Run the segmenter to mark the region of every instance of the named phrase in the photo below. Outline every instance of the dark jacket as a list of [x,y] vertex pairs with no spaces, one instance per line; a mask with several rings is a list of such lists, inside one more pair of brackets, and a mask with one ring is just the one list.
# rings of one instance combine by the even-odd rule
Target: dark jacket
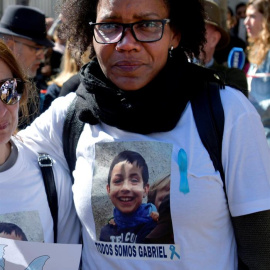
[[240,90],[247,96],[248,96],[248,87],[247,82],[246,75],[244,71],[236,68],[229,68],[223,65],[219,64],[215,61],[214,61],[213,65],[209,67],[211,69],[215,71],[217,71],[216,72],[224,82],[226,85],[231,86]]

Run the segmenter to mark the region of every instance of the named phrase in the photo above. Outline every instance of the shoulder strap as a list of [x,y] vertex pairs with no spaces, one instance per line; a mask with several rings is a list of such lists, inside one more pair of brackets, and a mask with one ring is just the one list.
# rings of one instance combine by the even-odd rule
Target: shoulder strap
[[84,122],[80,121],[76,113],[75,106],[77,98],[75,98],[70,105],[68,109],[66,118],[64,122],[63,133],[62,135],[63,147],[64,154],[68,164],[72,178],[72,184],[74,181],[72,174],[73,170],[74,172],[76,161],[76,150],[78,142],[79,139],[84,126]]
[[38,161],[39,165],[41,169],[42,174],[46,193],[49,206],[53,220],[54,237],[54,241],[56,244],[57,240],[58,218],[58,199],[57,192],[55,184],[54,176],[52,168],[53,164],[52,160],[48,154],[40,153],[39,152]]
[[222,142],[224,126],[224,112],[220,96],[220,84],[216,82],[205,82],[204,89],[196,96],[191,100],[191,103],[195,121],[199,135],[204,146],[207,150],[213,163],[215,170],[220,172],[226,197],[227,195],[225,185],[225,176],[221,159],[222,155]]

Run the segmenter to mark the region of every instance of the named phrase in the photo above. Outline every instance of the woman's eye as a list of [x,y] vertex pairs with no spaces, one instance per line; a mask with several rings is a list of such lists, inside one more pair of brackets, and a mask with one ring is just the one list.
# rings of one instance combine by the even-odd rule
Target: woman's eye
[[156,22],[150,21],[148,22],[144,22],[139,25],[140,27],[149,28],[157,28],[158,27],[158,23]]
[[120,27],[119,25],[115,24],[103,24],[99,26],[99,31],[105,31],[103,32],[110,31],[117,31]]

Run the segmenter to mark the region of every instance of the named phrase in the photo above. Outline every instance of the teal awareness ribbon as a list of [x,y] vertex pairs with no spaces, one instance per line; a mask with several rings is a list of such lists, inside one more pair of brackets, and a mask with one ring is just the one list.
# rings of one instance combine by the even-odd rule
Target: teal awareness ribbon
[[180,185],[179,190],[185,194],[189,193],[189,186],[187,176],[187,166],[188,168],[187,159],[187,155],[184,149],[181,148],[178,153],[178,163],[180,174]]
[[170,249],[172,253],[171,252],[171,256],[170,259],[173,260],[174,255],[179,259],[180,259],[180,255],[175,251],[175,246],[171,245],[170,244]]

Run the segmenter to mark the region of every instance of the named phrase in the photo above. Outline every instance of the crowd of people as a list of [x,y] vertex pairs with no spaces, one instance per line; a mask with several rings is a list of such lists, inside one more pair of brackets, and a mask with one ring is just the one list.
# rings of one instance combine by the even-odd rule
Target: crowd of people
[[[212,269],[251,269],[260,270],[269,269],[270,261],[270,10],[270,0],[250,0],[238,4],[234,10],[228,6],[227,23],[222,25],[222,11],[214,0],[76,0],[61,1],[58,19],[48,18],[40,9],[22,5],[11,5],[6,8],[0,21],[0,181],[0,237],[14,236],[15,240],[67,243],[83,243],[80,270],[108,269]],[[41,154],[50,160],[51,171],[50,176],[56,191],[52,194],[48,193],[40,163]],[[233,48],[241,49],[244,62],[242,67],[231,67],[228,60]],[[29,223],[42,233],[37,240],[28,228]],[[51,205],[52,196],[56,198],[56,205]],[[10,220],[8,214],[16,215],[16,219]],[[26,237],[20,237],[18,227]],[[239,61],[236,55],[232,62]]]

